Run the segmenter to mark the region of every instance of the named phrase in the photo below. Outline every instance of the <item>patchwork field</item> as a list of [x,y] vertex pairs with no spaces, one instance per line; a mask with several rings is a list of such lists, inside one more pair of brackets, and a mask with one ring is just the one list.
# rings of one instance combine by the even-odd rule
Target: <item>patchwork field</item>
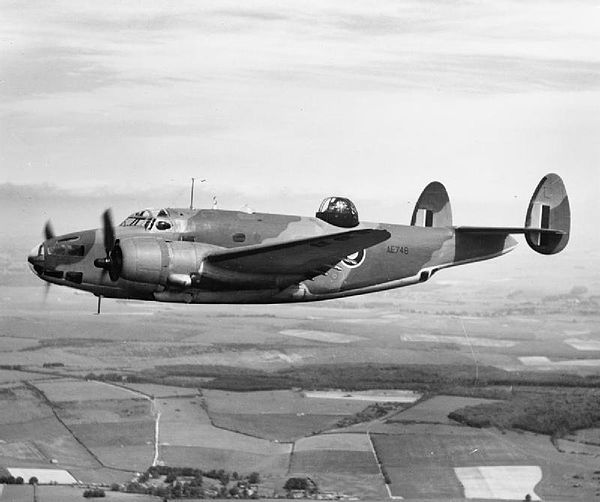
[[[94,316],[95,299],[59,288],[52,289],[46,306],[31,307],[32,290],[0,287],[0,452],[0,467],[47,468],[52,458],[58,462],[55,466],[86,482],[123,482],[152,462],[155,412],[160,412],[159,460],[167,464],[260,473],[270,483],[283,485],[288,476],[308,474],[324,489],[379,500],[387,497],[384,480],[366,432],[370,432],[393,496],[445,499],[467,495],[524,497],[523,489],[544,500],[594,500],[599,487],[596,449],[600,443],[596,428],[578,432],[557,443],[578,453],[560,453],[546,436],[489,429],[472,429],[447,420],[448,412],[488,401],[466,397],[439,395],[396,414],[391,421],[376,420],[345,428],[353,434],[335,432],[313,435],[377,402],[394,401],[411,405],[422,392],[392,392],[386,389],[412,389],[410,377],[389,378],[393,367],[411,367],[416,379],[439,366],[441,376],[420,390],[450,383],[451,368],[465,368],[461,390],[472,391],[475,357],[481,367],[507,368],[519,375],[526,369],[540,376],[560,371],[576,375],[599,375],[600,337],[597,328],[600,317],[594,298],[600,291],[600,276],[595,270],[573,271],[572,278],[597,277],[580,299],[545,299],[543,289],[492,281],[486,269],[486,284],[458,276],[445,282],[437,279],[415,288],[318,305],[228,306],[191,306],[105,300],[102,316]],[[367,392],[348,384],[322,386],[321,374],[309,375],[306,385],[289,386],[286,390],[250,392],[198,389],[212,382],[212,377],[197,377],[187,389],[152,383],[129,383],[128,375],[150,374],[156,367],[211,366],[264,371],[268,375],[282,369],[296,370],[310,364],[331,367],[328,378],[355,363]],[[82,379],[89,373],[116,375],[115,381],[129,389]],[[512,477],[526,480],[509,494],[502,480]],[[41,389],[51,402],[54,410],[24,380]],[[555,278],[547,287],[548,295],[557,292]],[[170,382],[191,383],[182,376]],[[65,500],[48,493],[46,500]],[[566,294],[573,285],[565,281]]]
[[530,460],[529,456],[519,451],[497,437],[481,432],[474,431],[469,435],[437,434],[418,435],[410,434],[395,435],[375,434],[371,435],[378,457],[392,482],[390,487],[393,495],[405,497],[426,498],[440,497],[445,494],[457,497],[462,496],[462,487],[453,470],[454,466],[511,465],[522,465],[524,460]]
[[388,420],[390,423],[399,422],[439,423],[444,424],[453,424],[455,422],[448,418],[448,413],[455,410],[468,406],[497,402],[493,400],[461,397],[457,396],[447,396],[439,395],[426,400],[406,410],[396,414]]
[[[286,470],[292,445],[261,439],[215,427],[201,404],[200,398],[169,398],[157,400],[157,405],[161,414],[160,429],[160,459],[168,465],[202,465],[209,469],[216,468],[223,465],[234,465],[245,468],[239,472],[252,472],[251,465],[261,465],[264,469],[264,474],[280,474]],[[190,464],[184,461],[196,462]]]
[[28,387],[13,387],[7,392],[0,393],[0,447],[0,465],[21,466],[47,464],[53,459],[61,466],[68,467],[72,466],[99,467],[98,462],[78,443],[65,426],[58,421],[51,409]]
[[194,389],[163,385],[151,384],[127,383],[125,387],[140,392],[148,396],[157,398],[164,397],[169,397],[194,396],[198,394],[198,391]]
[[372,448],[370,440],[367,434],[349,433],[333,434],[322,434],[317,436],[307,437],[299,440],[295,442],[294,453],[309,451],[317,451],[321,450],[330,451],[347,451],[368,452],[372,453]]
[[371,403],[380,402],[403,403],[412,403],[420,399],[421,394],[415,391],[395,390],[376,390],[356,391],[308,391],[304,392],[305,396],[309,398],[334,399],[363,401],[367,401]]
[[314,473],[310,476],[318,485],[322,491],[342,493],[346,495],[356,497],[362,500],[370,500],[381,501],[389,498],[382,476],[378,473],[376,474],[349,473],[337,472],[334,473],[323,472],[319,473]]
[[350,474],[365,474],[374,475],[379,473],[379,468],[367,434],[322,434],[317,436],[304,438],[296,442],[290,464],[290,473],[323,474],[343,473]]
[[64,398],[66,391],[71,399],[55,402],[55,410],[58,416],[67,426],[75,438],[86,446],[104,466],[133,471],[142,471],[152,464],[154,456],[155,421],[151,404],[148,398],[136,397],[134,392],[114,386],[97,382],[65,380],[65,389],[61,391],[60,382],[35,383],[54,399]]
[[392,496],[408,499],[461,499],[465,496],[462,487],[458,479],[452,470],[446,467],[430,466],[424,467],[421,465],[417,466],[395,467],[385,467],[385,471],[391,482],[389,486]]
[[166,465],[175,466],[194,466],[204,470],[221,469],[226,466],[227,470],[247,474],[258,470],[265,479],[275,477],[279,478],[287,474],[289,463],[289,452],[284,448],[275,451],[265,448],[265,453],[260,453],[257,448],[253,451],[238,449],[234,443],[227,444],[217,444],[213,447],[160,445],[161,459]]
[[[271,391],[246,393],[203,390],[203,397],[210,417],[214,424],[219,427],[266,439],[289,442],[302,437],[335,428],[338,421],[361,411],[366,406],[380,397],[386,400],[385,392],[374,395],[358,393],[326,393],[291,391]],[[387,398],[395,399],[391,390]],[[352,397],[357,394],[357,398]]]
[[375,474],[379,473],[379,469],[372,452],[349,450],[341,450],[331,451],[319,449],[319,450],[300,451],[293,453],[289,471],[290,475],[301,474],[306,474],[310,475],[320,473],[325,473],[332,474],[336,473],[357,474]]
[[62,402],[56,409],[57,413],[64,422],[70,425],[100,423],[122,423],[126,426],[128,422],[136,422],[152,420],[152,404],[148,399],[132,397],[130,393],[127,399],[109,399],[98,401],[91,400]]
[[351,400],[341,400],[328,397],[324,398],[315,397],[308,399],[308,392],[283,390],[279,391],[263,391],[246,393],[221,391],[209,389],[204,389],[202,393],[210,413],[232,413],[241,412],[249,414],[279,414],[283,413],[300,414],[331,415],[351,415],[365,408],[365,403],[358,403]]
[[274,413],[256,414],[234,413],[210,413],[210,418],[215,426],[248,435],[281,442],[291,442],[302,437],[335,428],[338,421],[348,415],[322,415],[297,413],[293,414],[278,414]]
[[340,333],[311,330],[289,329],[280,331],[280,334],[287,336],[297,337],[305,339],[329,343],[349,343],[364,340],[365,338],[353,335],[349,335]]
[[409,335],[403,335],[401,340],[408,342],[437,343],[448,343],[468,346],[487,347],[512,347],[516,345],[516,342],[507,340],[497,340],[478,337],[472,337],[444,335],[413,334]]
[[483,467],[473,467],[455,468],[455,472],[464,488],[465,498],[495,499],[514,500],[529,495],[531,500],[541,500],[534,492],[535,486],[542,480],[542,472],[539,466],[487,466]]
[[95,401],[121,399],[131,399],[132,393],[125,389],[113,385],[109,385],[99,382],[89,381],[56,379],[51,381],[36,382],[36,387],[40,389],[51,402],[82,401]]
[[[39,502],[80,502],[85,499],[82,498],[83,489],[78,487],[41,485],[37,487],[37,494]],[[33,499],[33,487],[28,485],[7,485],[3,494],[0,489],[0,502],[31,502]],[[112,502],[156,502],[158,498],[145,495],[130,494],[107,491],[106,497],[101,500]]]
[[70,473],[65,470],[55,469],[44,469],[40,468],[36,469],[20,468],[10,468],[9,466],[8,470],[10,474],[16,478],[20,476],[25,480],[28,480],[32,477],[36,477],[41,484],[48,484],[52,483],[63,484],[75,484],[77,481]]

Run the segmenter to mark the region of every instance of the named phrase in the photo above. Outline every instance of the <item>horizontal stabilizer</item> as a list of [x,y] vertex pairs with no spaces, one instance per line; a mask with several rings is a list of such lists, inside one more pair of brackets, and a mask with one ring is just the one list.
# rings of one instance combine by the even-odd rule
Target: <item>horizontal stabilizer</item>
[[559,252],[566,246],[569,239],[570,225],[570,210],[568,198],[562,179],[557,174],[548,174],[542,178],[533,194],[528,208],[524,227],[493,227],[461,226],[454,228],[457,234],[505,235],[512,234],[524,234],[527,242],[532,249],[541,254],[554,254]]
[[565,231],[545,228],[523,227],[488,227],[466,226],[460,226],[455,228],[456,231],[462,233],[496,234],[525,234],[534,233],[539,234],[564,235]]

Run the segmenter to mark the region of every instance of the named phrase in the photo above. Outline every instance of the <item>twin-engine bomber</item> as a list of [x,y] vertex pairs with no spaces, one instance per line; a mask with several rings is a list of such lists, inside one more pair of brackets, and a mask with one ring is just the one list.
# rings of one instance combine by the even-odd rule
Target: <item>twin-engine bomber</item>
[[453,226],[451,207],[445,187],[440,182],[432,182],[424,189],[415,206],[410,225],[360,222],[355,205],[347,198],[331,197],[324,200],[314,218],[276,214],[200,209],[147,209],[136,212],[114,228],[109,210],[103,214],[103,228],[55,236],[50,223],[45,224],[45,241],[34,248],[27,259],[32,269],[44,281],[91,292],[98,297],[98,310],[101,297],[188,303],[275,303],[323,300],[380,291],[424,282],[440,269],[493,258],[511,251],[517,245],[511,234],[523,234],[530,247],[541,254],[556,254],[567,245],[570,229],[570,207],[564,184],[557,174],[548,174],[542,178],[531,198],[523,227],[487,227]]

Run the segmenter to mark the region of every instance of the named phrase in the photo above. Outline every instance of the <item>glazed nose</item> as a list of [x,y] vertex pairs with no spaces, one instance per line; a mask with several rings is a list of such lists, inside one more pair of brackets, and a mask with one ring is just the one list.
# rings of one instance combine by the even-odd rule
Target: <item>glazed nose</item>
[[28,255],[27,260],[32,271],[38,275],[43,268],[44,263],[43,244],[41,244],[36,246],[30,251]]

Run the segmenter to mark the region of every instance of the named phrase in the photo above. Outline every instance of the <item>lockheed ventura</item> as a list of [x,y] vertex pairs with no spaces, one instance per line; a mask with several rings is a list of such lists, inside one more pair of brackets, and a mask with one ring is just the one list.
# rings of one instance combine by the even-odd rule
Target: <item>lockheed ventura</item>
[[440,182],[432,182],[422,192],[413,211],[410,225],[362,222],[353,203],[345,197],[330,197],[324,200],[314,217],[209,209],[176,208],[146,209],[135,212],[114,228],[109,210],[102,215],[102,228],[55,236],[49,221],[45,228],[45,240],[31,251],[28,261],[35,274],[45,281],[90,292],[98,297],[98,310],[102,297],[189,303],[273,303],[323,300],[373,292],[425,282],[441,269],[497,257],[511,251],[517,244],[511,234],[523,234],[529,246],[540,254],[556,254],[567,245],[570,228],[570,207],[564,184],[557,174],[548,174],[542,178],[531,198],[523,227],[486,227],[454,226],[448,194]]

